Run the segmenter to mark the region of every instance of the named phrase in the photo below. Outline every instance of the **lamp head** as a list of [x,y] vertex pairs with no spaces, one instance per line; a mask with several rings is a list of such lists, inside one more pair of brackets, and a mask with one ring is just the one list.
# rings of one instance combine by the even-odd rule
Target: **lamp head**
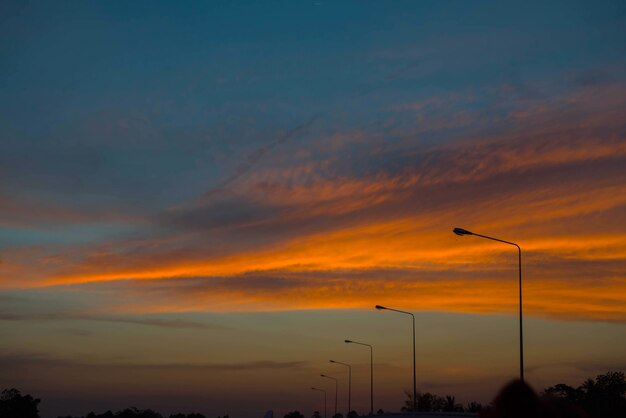
[[329,362],[333,363],[337,363],[333,360],[329,360]]
[[326,375],[322,374],[319,376],[324,377],[328,377]]
[[388,308],[385,307],[380,305],[377,305],[374,307],[378,310],[383,310]]
[[473,233],[467,230],[460,228],[454,228],[453,231],[456,234],[460,236],[467,235],[473,235]]
[[347,339],[343,341],[346,343],[351,343],[354,341],[348,340]]

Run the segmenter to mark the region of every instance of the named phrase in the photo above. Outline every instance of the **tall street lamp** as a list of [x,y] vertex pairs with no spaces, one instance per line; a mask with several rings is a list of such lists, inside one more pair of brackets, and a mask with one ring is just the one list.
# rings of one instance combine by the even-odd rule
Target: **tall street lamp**
[[350,344],[355,344],[369,347],[370,351],[370,375],[371,379],[370,384],[370,415],[373,415],[373,359],[373,349],[372,345],[371,345],[364,343],[346,339],[344,342]]
[[330,376],[324,375],[326,374],[322,374],[319,376],[326,378],[331,379],[335,381],[335,398],[334,415],[337,415],[337,404],[338,386],[338,379]]
[[327,401],[326,392],[325,390],[313,387],[310,389],[317,391],[323,392],[324,394],[324,409],[325,415],[324,413],[324,418],[327,418]]
[[520,379],[523,383],[524,379],[523,347],[523,332],[522,299],[522,273],[521,250],[520,246],[515,243],[475,233],[469,231],[461,228],[454,228],[453,232],[460,236],[471,235],[495,241],[503,243],[517,247],[518,251],[519,291],[519,342],[520,346],[519,350],[520,356]]
[[388,310],[404,314],[410,315],[412,317],[413,349],[413,412],[417,411],[416,386],[416,365],[415,342],[415,317],[412,313],[386,307],[380,305],[376,305],[375,308],[378,310]]
[[347,418],[351,410],[351,365],[341,362],[333,360],[328,360],[332,363],[343,365],[347,367],[348,367],[349,373],[348,397],[348,413],[346,416]]

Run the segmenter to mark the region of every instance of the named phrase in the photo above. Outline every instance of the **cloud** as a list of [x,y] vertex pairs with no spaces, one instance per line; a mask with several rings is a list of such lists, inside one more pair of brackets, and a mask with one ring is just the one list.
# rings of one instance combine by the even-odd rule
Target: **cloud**
[[[427,262],[414,261],[412,266],[388,268],[364,267],[359,264],[341,269],[316,269],[301,265],[292,265],[272,271],[251,272],[223,277],[198,277],[149,280],[98,282],[79,287],[92,291],[102,290],[132,297],[133,303],[119,302],[116,307],[120,312],[142,312],[235,311],[243,312],[284,310],[353,308],[368,309],[381,301],[408,309],[432,310],[486,314],[516,314],[517,274],[514,253],[498,246],[466,247],[459,241],[456,248],[460,256],[450,256],[455,262],[447,263],[424,257]],[[524,253],[524,277],[525,311],[527,315],[549,319],[599,321],[625,323],[626,315],[623,309],[625,287],[620,274],[626,266],[625,260],[577,260],[572,267],[559,267],[565,261],[542,251],[531,250]],[[570,275],[570,268],[579,269],[578,274]],[[139,300],[138,296],[150,294],[149,298]]]
[[205,200],[226,189],[234,182],[247,173],[260,161],[264,158],[279,145],[291,139],[296,136],[304,133],[319,119],[319,115],[317,115],[312,117],[305,122],[296,126],[279,136],[269,143],[259,148],[249,155],[247,157],[244,163],[239,165],[231,175],[223,181],[221,183],[218,187],[207,192],[204,196]]
[[33,321],[37,322],[60,321],[89,321],[106,322],[123,323],[135,325],[145,325],[166,328],[189,329],[210,329],[215,330],[226,329],[225,327],[212,324],[176,319],[167,319],[152,317],[143,317],[137,316],[133,317],[127,316],[101,315],[78,313],[16,313],[0,312],[0,321]]
[[233,195],[223,194],[220,196],[216,196],[210,203],[196,206],[186,209],[179,209],[165,212],[162,216],[162,220],[163,224],[193,230],[205,230],[234,227],[244,227],[249,224],[258,222],[271,216],[275,216],[282,209],[275,206],[272,207],[266,206],[261,202],[254,202],[241,196]]
[[[40,228],[57,227],[61,224],[66,226],[72,224],[76,225],[95,224],[134,224],[142,222],[142,215],[126,210],[97,207],[92,207],[88,204],[62,202],[58,199],[23,197],[0,193],[0,212],[2,216],[0,223],[1,227],[23,228],[33,230]],[[98,203],[96,198],[91,203]]]
[[[422,146],[416,130],[390,147],[382,147],[380,132],[350,131],[338,136],[337,148],[327,151],[333,139],[323,138],[292,158],[300,144],[286,142],[276,153],[263,152],[253,159],[254,174],[238,178],[236,187],[211,191],[198,199],[159,213],[149,234],[104,241],[93,246],[64,248],[63,264],[52,267],[42,262],[32,286],[88,288],[114,292],[138,292],[149,287],[139,307],[120,302],[116,308],[149,312],[215,309],[219,311],[365,307],[382,297],[406,307],[483,313],[510,312],[515,289],[507,282],[515,266],[507,248],[475,239],[454,237],[449,230],[458,225],[518,242],[523,247],[529,314],[550,318],[625,321],[623,304],[626,293],[620,280],[626,260],[626,228],[610,220],[626,216],[626,143],[625,139],[626,85],[616,82],[581,86],[544,99],[504,87],[492,94],[504,110],[486,124],[479,105],[470,133],[455,133],[440,145]],[[401,105],[391,113],[445,112],[452,105],[462,109],[473,95],[460,95],[419,105]],[[21,260],[10,275],[3,276],[5,286],[15,285],[28,269]],[[467,294],[466,288],[482,289],[481,298]],[[41,260],[60,255],[44,251],[39,256]],[[573,290],[568,280],[574,280],[582,290]]]
[[[556,361],[554,362],[525,366],[525,370],[530,373],[535,373],[540,372],[546,369],[565,368],[578,371],[584,373],[584,375],[591,377],[590,374],[597,373],[601,371],[623,370],[626,369],[626,364],[619,364],[595,361],[582,361],[560,362]],[[577,383],[581,384],[582,382]]]
[[241,372],[263,370],[296,369],[305,367],[310,363],[303,361],[290,361],[286,362],[268,361],[257,361],[226,363],[150,363],[111,361],[104,361],[93,358],[61,358],[33,352],[19,353],[4,352],[0,354],[0,366],[5,370],[13,370],[32,366],[58,368],[85,368],[108,369],[139,370],[166,370],[171,369],[210,372]]

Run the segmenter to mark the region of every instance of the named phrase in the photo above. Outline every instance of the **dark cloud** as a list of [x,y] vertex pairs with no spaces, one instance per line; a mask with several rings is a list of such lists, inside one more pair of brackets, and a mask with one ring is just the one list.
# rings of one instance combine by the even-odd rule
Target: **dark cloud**
[[[61,140],[51,140],[15,138],[6,138],[7,143],[3,145],[5,150],[0,156],[0,190],[38,189],[42,191],[53,191],[84,190],[89,187],[89,179],[96,175],[104,163],[104,158],[101,152],[88,144],[74,144],[70,146],[64,146]],[[82,173],[78,177],[76,173]]]
[[151,326],[166,328],[185,329],[200,329],[223,330],[227,328],[219,325],[178,319],[166,319],[153,317],[139,316],[134,317],[128,316],[99,315],[95,314],[71,313],[16,313],[0,312],[0,321],[33,321],[37,322],[58,321],[72,321],[76,320],[83,321],[109,322]]
[[249,155],[243,163],[239,165],[229,177],[222,181],[220,185],[205,193],[204,198],[210,198],[215,194],[219,193],[227,189],[229,186],[251,170],[256,164],[264,158],[279,145],[297,136],[305,133],[320,117],[320,115],[314,115],[307,121],[289,130],[266,145],[259,148]]
[[70,328],[64,330],[64,332],[69,333],[67,334],[79,337],[91,337],[95,335],[94,332],[86,330]]
[[[297,177],[289,174],[295,171],[287,162],[284,178],[266,180],[262,167],[234,192],[215,189],[209,192],[212,198],[167,212],[160,218],[160,223],[184,229],[215,229],[221,227],[242,227],[252,238],[257,234],[306,234],[308,230],[321,230],[339,225],[350,225],[356,212],[361,221],[376,213],[398,214],[403,206],[408,211],[435,210],[451,203],[451,195],[458,201],[487,200],[512,193],[561,186],[564,182],[571,183],[596,179],[600,182],[624,175],[623,135],[626,127],[622,117],[626,111],[626,102],[610,92],[624,90],[623,84],[615,82],[595,87],[584,87],[573,93],[569,91],[546,103],[545,96],[519,101],[516,97],[509,99],[509,108],[496,123],[490,123],[476,131],[455,134],[455,144],[426,149],[419,145],[420,134],[414,132],[414,138],[399,148],[384,149],[372,148],[372,138],[366,136],[336,158],[310,162],[312,169]],[[363,188],[330,197],[316,195],[321,188],[341,188],[346,181],[363,181]],[[299,187],[311,190],[311,199],[307,202],[289,202],[289,191]],[[281,191],[287,198],[278,203],[265,199],[265,195]],[[373,181],[386,183],[382,189],[368,193],[366,184]],[[394,194],[392,199],[382,202],[378,199],[383,193]],[[444,104],[441,113],[448,116],[450,104]],[[607,95],[605,104],[596,103],[605,91]],[[354,211],[340,211],[341,206],[349,208],[352,203]],[[576,150],[587,150],[584,155]],[[361,200],[362,205],[353,205]]]
[[618,364],[598,361],[588,361],[573,361],[569,362],[563,361],[556,361],[548,363],[533,364],[525,367],[525,370],[530,373],[535,373],[543,371],[546,369],[563,368],[567,368],[579,371],[585,373],[586,376],[592,377],[594,373],[596,374],[600,373],[603,374],[609,371],[622,370],[626,370],[626,363],[622,364]]
[[[580,259],[572,257],[567,257],[539,252],[528,252],[524,257],[525,261],[534,274],[540,272],[542,276],[547,276],[557,278],[562,276],[562,272],[568,271],[568,275],[562,280],[573,281],[580,284],[584,281],[585,286],[601,285],[594,277],[620,277],[626,270],[626,259],[618,258],[596,259]],[[626,213],[626,207],[623,212]]]
[[210,202],[192,208],[167,211],[161,215],[161,223],[165,226],[171,226],[194,230],[206,230],[237,227],[245,227],[271,217],[278,216],[289,209],[285,207],[267,206],[261,201],[251,200],[247,196],[229,195],[216,196]]
[[357,286],[369,282],[377,282],[381,280],[389,280],[395,283],[414,283],[418,282],[427,283],[451,279],[465,279],[474,277],[484,279],[496,278],[501,276],[501,270],[490,269],[469,271],[451,270],[403,269],[384,269],[361,269],[309,270],[298,272],[287,272],[280,270],[273,271],[253,272],[225,277],[199,277],[167,278],[154,281],[139,280],[127,281],[123,284],[115,282],[101,283],[91,285],[87,284],[83,287],[115,288],[123,290],[150,288],[150,292],[156,292],[166,295],[174,295],[178,293],[201,293],[213,291],[242,291],[253,294],[257,292],[268,292],[291,289],[316,289],[322,286],[334,285],[339,287],[348,286],[352,283]]
[[290,361],[286,362],[274,361],[258,361],[227,363],[147,363],[115,361],[104,361],[93,358],[74,358],[70,359],[51,356],[34,352],[18,353],[5,352],[0,354],[0,367],[4,370],[14,370],[32,366],[58,368],[89,368],[135,370],[188,370],[210,372],[231,372],[263,370],[295,369],[307,367],[310,362],[302,361]]
[[[511,198],[513,190],[520,196],[560,187],[566,178],[569,184],[580,183],[582,187],[592,181],[597,181],[596,187],[602,187],[602,183],[623,175],[626,162],[626,156],[611,156],[591,161],[575,161],[558,164],[538,164],[533,167],[505,168],[500,170],[490,165],[490,161],[497,161],[498,155],[506,152],[516,153],[515,146],[506,151],[499,145],[485,146],[478,151],[467,150],[475,155],[458,156],[462,150],[431,153],[414,158],[406,157],[388,166],[379,174],[380,178],[386,178],[388,189],[362,194],[356,189],[357,196],[347,194],[305,203],[273,204],[259,200],[254,196],[235,196],[210,204],[173,212],[162,219],[166,225],[192,231],[225,229],[222,249],[237,244],[240,249],[245,248],[247,242],[254,244],[268,244],[293,237],[353,226],[371,221],[395,217],[409,216],[414,213],[447,213],[460,201],[467,205],[479,205],[485,201],[505,200]],[[200,245],[211,238],[198,235],[195,242]],[[378,199],[386,194],[394,195],[384,199]],[[317,192],[312,188],[311,193]]]

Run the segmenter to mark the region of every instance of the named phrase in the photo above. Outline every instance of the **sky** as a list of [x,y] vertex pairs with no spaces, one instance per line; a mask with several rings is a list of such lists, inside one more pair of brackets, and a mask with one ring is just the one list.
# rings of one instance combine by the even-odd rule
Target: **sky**
[[0,357],[0,388],[14,387],[40,398],[43,418],[136,406],[166,413],[198,411],[212,417],[254,418],[272,409],[277,417],[297,408],[307,416],[323,408],[323,395],[310,387],[327,389],[331,408],[335,383],[319,376],[323,373],[339,378],[339,411],[347,411],[347,370],[329,359],[352,364],[352,409],[369,412],[369,349],[342,342],[347,338],[373,345],[375,410],[398,411],[412,387],[411,317],[372,308],[378,303],[416,315],[417,390],[488,404],[501,385],[518,376],[518,267],[515,247],[451,232],[455,226],[517,243],[522,248],[526,379],[537,390],[559,383],[574,385],[609,370],[626,371],[626,4],[618,1],[393,1],[307,1],[121,2],[53,2],[3,1],[0,5]]

